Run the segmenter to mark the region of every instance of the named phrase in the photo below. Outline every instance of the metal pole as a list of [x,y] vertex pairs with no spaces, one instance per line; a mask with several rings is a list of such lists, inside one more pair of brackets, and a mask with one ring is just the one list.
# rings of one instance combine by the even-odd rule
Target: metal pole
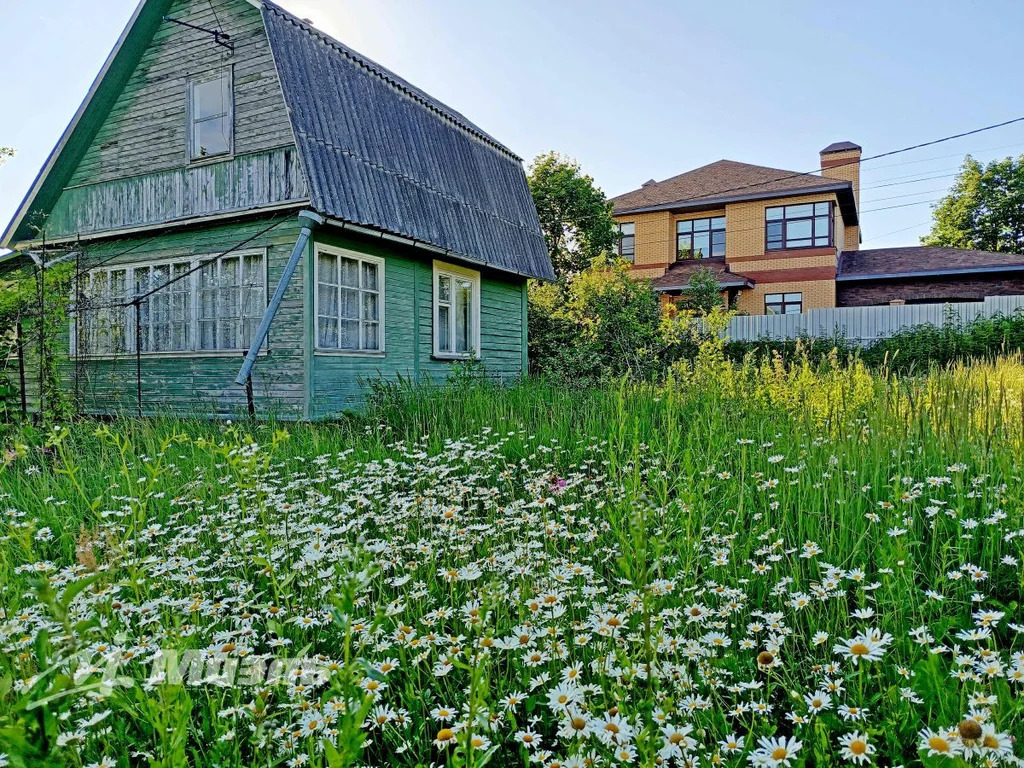
[[243,385],[250,375],[253,366],[269,330],[270,325],[279,308],[288,285],[297,267],[311,235],[313,226],[324,224],[324,218],[312,211],[305,210],[299,213],[299,218],[308,220],[301,230],[274,294],[270,300],[264,315],[255,333],[239,373],[236,377],[236,384]]
[[136,374],[137,414],[140,419],[143,417],[142,393],[141,366],[141,333],[140,310],[140,301],[136,298],[133,302],[135,309],[135,352]]
[[26,380],[23,325],[20,316],[16,325],[16,339],[18,347],[18,365],[21,413],[23,421],[27,419],[27,403]]
[[37,415],[39,420],[44,419],[45,401],[45,328],[46,324],[45,313],[45,261],[46,255],[44,238],[42,255],[37,274],[37,286],[38,294],[37,301],[38,319],[37,323],[39,338],[39,379],[38,383],[39,393],[39,411]]

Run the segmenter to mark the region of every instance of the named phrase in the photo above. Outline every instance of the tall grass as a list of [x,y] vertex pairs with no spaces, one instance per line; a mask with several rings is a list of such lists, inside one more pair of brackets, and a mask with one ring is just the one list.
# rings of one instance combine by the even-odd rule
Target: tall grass
[[[659,385],[629,382],[576,391],[538,379],[507,388],[464,377],[445,387],[378,386],[364,415],[329,425],[121,420],[12,435],[0,482],[6,516],[0,530],[0,752],[29,764],[260,765],[476,765],[706,762],[833,765],[847,762],[841,741],[863,740],[887,764],[949,759],[927,755],[942,740],[957,761],[1006,760],[1006,735],[1019,733],[1024,645],[1011,622],[1020,622],[1024,365],[1018,357],[936,368],[910,379],[832,355],[820,359],[732,361],[713,343]],[[327,671],[314,685],[246,689],[142,683],[97,696],[79,688],[93,678],[56,660],[84,653],[98,669],[109,645],[150,661],[154,646],[201,649],[213,659],[232,658],[242,646],[255,655],[318,654]],[[877,663],[834,653],[831,646],[877,628],[883,649]],[[548,698],[575,663],[583,683],[566,682],[571,707]],[[803,698],[831,690],[833,705],[814,713]],[[977,721],[999,748],[971,740],[966,719]],[[978,624],[978,610],[1003,614]],[[632,736],[609,737],[609,722]],[[978,670],[996,659],[999,675]]]

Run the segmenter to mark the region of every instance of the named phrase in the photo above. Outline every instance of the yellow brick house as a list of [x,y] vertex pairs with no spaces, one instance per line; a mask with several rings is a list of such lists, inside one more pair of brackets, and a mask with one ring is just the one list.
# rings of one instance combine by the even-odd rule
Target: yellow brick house
[[747,314],[787,314],[841,306],[983,299],[987,295],[1024,293],[1024,257],[944,248],[909,247],[861,251],[860,192],[861,146],[845,140],[822,148],[818,173],[800,173],[724,159],[659,182],[653,180],[611,200],[620,235],[618,253],[632,263],[633,275],[649,279],[666,300],[685,294],[690,277],[700,268],[710,268],[730,305]]

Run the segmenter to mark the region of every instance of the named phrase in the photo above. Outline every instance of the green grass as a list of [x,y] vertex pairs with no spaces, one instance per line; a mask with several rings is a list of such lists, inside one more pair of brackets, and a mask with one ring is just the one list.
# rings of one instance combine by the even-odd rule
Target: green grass
[[[731,364],[712,346],[661,386],[631,383],[577,391],[535,380],[507,389],[467,380],[435,390],[395,387],[378,391],[366,415],[340,424],[299,425],[129,421],[11,434],[0,480],[0,748],[12,765],[274,766],[279,765],[546,765],[847,764],[865,742],[873,764],[973,764],[1021,755],[1024,665],[1021,550],[1024,366],[1018,358],[949,368],[906,380],[835,361]],[[299,657],[310,661],[295,680],[239,681],[230,666]],[[157,653],[199,651],[202,670],[193,684],[152,677]],[[928,757],[928,741],[948,748],[954,757]]]

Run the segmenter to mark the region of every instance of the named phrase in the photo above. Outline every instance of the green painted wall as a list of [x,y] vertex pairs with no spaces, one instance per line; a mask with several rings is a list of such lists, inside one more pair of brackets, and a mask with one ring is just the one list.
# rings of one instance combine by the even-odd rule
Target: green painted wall
[[[154,238],[144,234],[136,238],[123,238],[87,246],[81,268],[102,263],[106,266],[158,259],[215,255],[228,250],[279,220],[280,226],[246,244],[245,249],[266,248],[268,271],[268,296],[272,294],[300,231],[299,219],[291,212],[269,217],[172,232]],[[178,353],[167,356],[142,354],[141,361],[143,413],[153,415],[202,416],[232,416],[247,412],[245,389],[233,383],[244,356],[240,351],[205,355]],[[301,270],[294,277],[269,336],[266,353],[259,357],[253,373],[254,400],[261,415],[275,414],[288,418],[302,418],[305,404],[304,333],[304,275]],[[84,412],[95,414],[135,414],[137,407],[135,354],[100,359],[70,358],[67,353],[68,335],[65,331],[61,340],[61,370],[67,390],[78,399]],[[29,387],[33,402],[38,402],[38,355],[33,347],[28,360]]]
[[[109,233],[167,222],[307,200],[309,195],[294,145],[294,139],[260,11],[244,0],[172,0],[167,15],[189,23],[230,33],[235,51],[216,45],[209,36],[172,22],[163,21],[90,142],[46,220],[46,237],[50,242],[97,233]],[[234,121],[232,155],[193,162],[189,156],[187,108],[189,80],[230,71],[233,79],[232,97]]]
[[[383,241],[373,241],[331,234],[329,229],[314,233],[316,242],[359,251],[385,259],[385,353],[382,358],[312,352],[310,418],[322,418],[361,407],[365,393],[359,382],[379,377],[394,381],[400,376],[413,380],[442,382],[459,363],[432,358],[433,342],[433,258],[413,249]],[[509,382],[521,379],[524,373],[525,316],[523,311],[526,282],[524,278],[493,271],[482,271],[481,276],[481,364],[489,377]],[[305,273],[310,285],[313,265],[309,257]],[[308,338],[312,341],[312,325],[310,321]]]
[[[395,381],[400,375],[414,380],[442,382],[459,362],[432,359],[433,257],[408,247],[384,241],[333,234],[329,228],[314,232],[315,241],[385,258],[385,355],[378,357],[360,357],[316,352],[313,348],[312,298],[313,242],[308,246],[270,331],[266,352],[259,357],[253,373],[254,399],[259,416],[319,419],[358,409],[365,403],[363,382],[379,377]],[[245,249],[265,248],[268,256],[268,297],[273,293],[301,228],[297,217],[290,212],[277,215],[166,233],[158,236],[124,238],[88,245],[80,266],[125,264],[135,262],[224,253],[277,221],[281,224],[245,245]],[[141,355],[142,411],[149,415],[238,417],[247,411],[245,389],[233,383],[244,354],[240,351],[207,356],[191,354]],[[511,382],[523,377],[525,361],[525,279],[492,271],[481,272],[481,366],[490,377]],[[61,370],[66,386],[87,414],[133,415],[137,412],[136,361],[133,354],[104,359],[70,358],[67,354],[68,334],[62,333]],[[38,359],[34,345],[28,352],[28,383],[32,402],[38,403]]]

